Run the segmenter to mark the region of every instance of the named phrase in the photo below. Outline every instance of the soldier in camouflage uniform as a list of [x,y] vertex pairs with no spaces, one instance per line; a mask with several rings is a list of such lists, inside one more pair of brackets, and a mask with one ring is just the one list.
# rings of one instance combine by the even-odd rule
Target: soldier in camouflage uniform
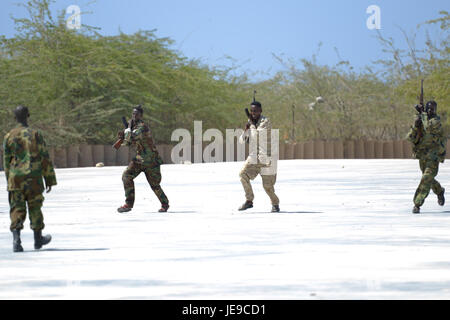
[[[245,130],[239,139],[241,144],[250,142],[250,149],[249,155],[239,175],[242,184],[245,192],[246,201],[238,210],[242,211],[253,207],[254,195],[250,181],[256,178],[259,173],[262,178],[263,187],[270,199],[272,204],[272,212],[280,212],[279,199],[275,193],[274,187],[276,180],[278,154],[272,154],[273,147],[271,141],[271,124],[268,118],[262,115],[262,108],[261,103],[257,101],[252,101],[250,111],[250,118],[246,125]],[[256,144],[252,151],[252,143]]]
[[[414,125],[406,137],[413,145],[413,156],[419,160],[420,168],[422,172],[422,178],[414,196],[414,204],[413,213],[420,213],[420,209],[429,193],[431,188],[437,196],[439,205],[443,206],[445,202],[444,194],[445,190],[435,178],[438,172],[439,163],[444,161],[446,153],[446,138],[440,121],[440,117],[436,114],[437,104],[434,100],[426,103],[424,112],[420,112],[417,117]],[[419,111],[423,106],[416,106]]]
[[144,172],[152,190],[158,198],[161,204],[161,208],[158,212],[167,212],[169,206],[169,202],[167,197],[160,186],[161,178],[160,166],[163,162],[156,149],[149,127],[143,121],[143,108],[139,105],[133,109],[132,118],[127,129],[118,133],[119,138],[124,140],[124,145],[129,145],[135,147],[137,155],[130,163],[124,172],[122,178],[125,191],[126,203],[117,210],[121,213],[131,211],[134,205],[135,197],[135,189],[133,180],[142,172]]
[[26,208],[27,204],[30,222],[30,226],[34,233],[34,248],[39,249],[51,241],[51,235],[42,236],[42,229],[44,229],[44,224],[43,215],[41,209],[44,199],[43,195],[44,188],[43,179],[44,177],[47,193],[51,191],[51,187],[57,184],[54,169],[47,150],[45,142],[42,136],[39,132],[28,127],[27,120],[29,116],[28,108],[19,105],[14,111],[18,125],[5,136],[3,145],[4,151],[4,166],[7,183],[7,189],[9,193],[10,214],[11,222],[10,229],[13,234],[13,252],[20,252],[24,250],[21,245],[20,232],[23,228],[23,224],[26,218]]

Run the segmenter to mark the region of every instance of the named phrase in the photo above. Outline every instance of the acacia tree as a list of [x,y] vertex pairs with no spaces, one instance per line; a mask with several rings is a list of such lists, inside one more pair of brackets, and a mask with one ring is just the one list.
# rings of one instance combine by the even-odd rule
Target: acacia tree
[[[333,67],[317,65],[315,55],[310,60],[302,59],[300,64],[293,60],[287,61],[277,57],[281,63],[286,66],[287,71],[281,72],[270,81],[264,83],[269,94],[266,98],[269,102],[269,109],[273,109],[273,116],[276,122],[281,123],[282,135],[285,139],[298,140],[325,139],[330,140],[339,139],[343,140],[367,138],[384,139],[395,137],[396,126],[393,126],[392,120],[387,114],[393,106],[387,93],[389,88],[372,73],[368,72],[355,73],[348,62],[344,61]],[[294,121],[285,121],[293,117],[295,117]],[[271,105],[278,107],[270,108]]]
[[356,73],[348,61],[342,61],[334,66],[318,65],[316,58],[295,60],[275,57],[286,69],[267,80],[251,84],[246,74],[236,76],[233,68],[204,65],[198,60],[188,59],[170,48],[173,42],[169,39],[156,37],[155,30],[105,37],[100,35],[95,27],[83,26],[81,30],[70,30],[66,28],[63,11],[54,19],[49,8],[51,0],[30,0],[24,5],[28,11],[28,18],[14,19],[18,33],[12,38],[0,37],[0,135],[4,135],[13,124],[10,120],[11,110],[20,103],[31,107],[32,124],[43,131],[51,145],[64,145],[81,142],[96,143],[112,143],[121,124],[120,117],[130,115],[132,105],[143,104],[145,118],[151,125],[157,143],[170,143],[171,133],[176,128],[193,129],[193,120],[202,120],[204,128],[216,128],[221,129],[241,127],[246,120],[242,110],[250,103],[253,89],[258,91],[257,97],[263,104],[264,112],[281,131],[280,137],[285,140],[336,139],[399,139],[404,137],[414,113],[412,106],[416,101],[421,77],[425,79],[426,99],[436,99],[448,133],[450,123],[446,116],[450,108],[449,83],[449,14],[443,11],[438,19],[427,21],[424,25],[439,24],[445,38],[435,43],[428,37],[425,51],[415,50],[414,37],[404,33],[408,46],[406,50],[399,50],[392,40],[379,37],[383,50],[390,53],[392,58],[377,62],[382,68],[382,73],[374,73],[368,68]]
[[141,31],[131,35],[121,34],[116,36],[104,37],[97,33],[96,28],[85,26],[79,31],[66,29],[63,12],[55,20],[49,11],[50,0],[30,0],[25,4],[29,17],[15,20],[18,32],[12,39],[0,38],[0,98],[2,111],[0,121],[5,123],[0,129],[3,134],[13,125],[6,121],[7,114],[18,104],[24,104],[30,107],[34,126],[45,131],[51,144],[62,145],[79,142],[100,143],[114,142],[116,130],[121,127],[120,117],[130,115],[132,106],[143,104],[145,119],[151,123],[157,142],[170,142],[171,131],[179,126],[190,127],[193,119],[205,121],[210,127],[227,128],[234,123],[233,110],[239,102],[240,96],[239,86],[243,78],[230,76],[229,70],[203,65],[197,61],[187,59],[169,48],[173,41],[167,38],[156,38],[154,31]]
[[438,102],[438,112],[441,116],[446,132],[450,134],[450,119],[448,116],[450,109],[449,80],[450,78],[450,35],[449,31],[450,25],[450,17],[449,13],[441,10],[439,18],[427,21],[425,23],[418,25],[418,31],[422,31],[424,27],[435,24],[439,24],[442,34],[442,38],[433,41],[426,30],[426,41],[424,45],[424,49],[418,49],[415,40],[415,35],[409,35],[402,30],[407,47],[406,49],[401,49],[397,47],[392,38],[385,39],[380,33],[378,38],[383,47],[383,51],[388,53],[392,56],[388,59],[378,61],[383,67],[383,77],[388,84],[393,88],[393,94],[397,101],[401,101],[408,108],[403,112],[407,112],[410,116],[407,122],[410,122],[414,113],[412,106],[418,102],[417,98],[420,90],[420,80],[424,78],[424,88],[425,100],[433,99]]

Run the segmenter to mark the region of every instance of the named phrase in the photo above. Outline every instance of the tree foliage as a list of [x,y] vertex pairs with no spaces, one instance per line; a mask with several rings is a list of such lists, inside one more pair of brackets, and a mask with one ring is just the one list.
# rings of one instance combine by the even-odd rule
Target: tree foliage
[[436,99],[448,133],[450,131],[449,58],[449,14],[443,10],[438,18],[424,23],[419,29],[431,24],[439,24],[444,37],[438,41],[427,38],[425,50],[417,50],[414,37],[403,31],[407,49],[399,49],[392,39],[378,36],[382,50],[390,54],[390,58],[378,61],[381,71],[376,73],[369,68],[356,72],[348,61],[342,61],[334,66],[318,65],[316,58],[296,60],[274,56],[286,69],[269,79],[255,83],[250,81],[247,74],[235,75],[235,69],[205,65],[200,61],[187,58],[171,48],[172,39],[156,37],[155,30],[112,36],[101,36],[95,27],[83,25],[82,30],[68,30],[63,12],[54,18],[49,8],[52,0],[30,0],[24,5],[28,12],[28,17],[14,20],[18,31],[13,38],[0,37],[0,134],[4,135],[14,124],[11,111],[20,103],[30,108],[32,125],[43,131],[51,145],[66,145],[76,143],[112,143],[121,124],[120,118],[131,114],[132,105],[144,105],[144,118],[149,121],[157,143],[170,143],[171,133],[176,128],[193,129],[193,120],[203,120],[203,128],[216,128],[221,129],[241,127],[246,120],[243,110],[250,102],[253,89],[257,90],[257,99],[263,103],[263,112],[272,119],[274,127],[280,128],[282,139],[295,141],[315,139],[402,139],[411,123],[419,89],[420,79],[425,79],[425,99]]
[[34,126],[45,131],[51,144],[61,145],[79,142],[98,143],[111,143],[115,138],[115,134],[121,126],[120,116],[130,116],[132,106],[143,104],[145,119],[151,123],[157,142],[170,142],[170,132],[177,127],[189,127],[193,119],[203,119],[207,125],[222,127],[232,125],[230,115],[239,102],[239,86],[241,79],[229,76],[227,72],[218,68],[211,68],[193,60],[189,60],[169,48],[172,41],[166,38],[156,38],[154,31],[141,31],[131,35],[121,34],[117,36],[105,37],[99,35],[94,28],[84,26],[80,32],[66,28],[63,13],[55,20],[49,9],[50,0],[31,0],[26,3],[30,18],[14,19],[19,33],[12,39],[0,38],[0,90],[2,134],[13,125],[10,111],[20,104],[29,106]]

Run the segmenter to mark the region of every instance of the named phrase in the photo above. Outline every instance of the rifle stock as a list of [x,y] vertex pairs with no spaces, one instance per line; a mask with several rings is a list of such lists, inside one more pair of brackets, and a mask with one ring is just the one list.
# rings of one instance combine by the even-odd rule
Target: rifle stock
[[122,139],[120,139],[116,141],[113,146],[114,149],[118,150],[121,146],[124,140]]
[[[124,139],[120,139],[116,141],[113,146],[114,149],[118,150],[121,146],[124,141]],[[126,130],[129,126],[129,124],[127,122],[125,117],[122,117],[122,122],[124,125],[124,126]]]

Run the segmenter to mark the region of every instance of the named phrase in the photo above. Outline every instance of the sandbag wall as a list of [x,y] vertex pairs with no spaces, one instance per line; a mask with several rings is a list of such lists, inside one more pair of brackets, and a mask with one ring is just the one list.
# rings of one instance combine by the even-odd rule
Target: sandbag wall
[[[127,166],[135,155],[135,152],[130,148],[126,146],[122,146],[117,150],[108,145],[81,145],[79,146],[71,146],[63,148],[49,148],[49,154],[56,168],[93,167],[100,163],[106,166]],[[159,145],[157,148],[165,164],[171,164],[171,145]]]
[[[293,144],[280,142],[280,151],[279,158],[282,159],[412,159],[412,150],[411,143],[405,140],[387,141],[360,140],[342,141],[326,141],[318,140],[314,141],[302,142]],[[447,154],[446,158],[450,160],[450,139],[447,143]]]
[[[357,140],[353,141],[327,141],[318,140],[313,141],[294,143],[280,142],[279,149],[279,160],[300,159],[412,159],[412,151],[410,142],[404,140],[390,141]],[[99,163],[103,163],[106,166],[126,166],[135,155],[131,148],[123,146],[118,150],[113,149],[110,145],[80,145],[65,147],[49,148],[49,154],[56,168],[92,167]],[[157,149],[165,164],[172,164],[171,153],[173,146],[166,144],[157,145]],[[229,160],[236,161],[243,159],[237,159],[237,146],[235,143],[234,150],[234,156]],[[3,154],[0,149],[0,170],[3,170]],[[450,159],[450,139],[447,144],[447,159]],[[194,163],[194,146],[192,146],[191,153],[191,162]],[[223,147],[223,159],[226,160],[226,146]],[[210,143],[204,142],[202,148],[203,151]],[[248,154],[248,145],[245,152],[245,158]]]
[[60,147],[55,148],[49,147],[49,154],[56,168],[93,167],[102,162],[106,166],[126,166],[132,158],[134,154],[129,147],[123,146],[118,150],[113,149],[110,145],[82,145],[78,146]]
[[369,140],[343,141],[326,141],[318,140],[292,144],[286,143],[280,143],[280,159],[411,159],[412,155],[412,151],[410,143],[404,140],[392,141],[373,141]]

